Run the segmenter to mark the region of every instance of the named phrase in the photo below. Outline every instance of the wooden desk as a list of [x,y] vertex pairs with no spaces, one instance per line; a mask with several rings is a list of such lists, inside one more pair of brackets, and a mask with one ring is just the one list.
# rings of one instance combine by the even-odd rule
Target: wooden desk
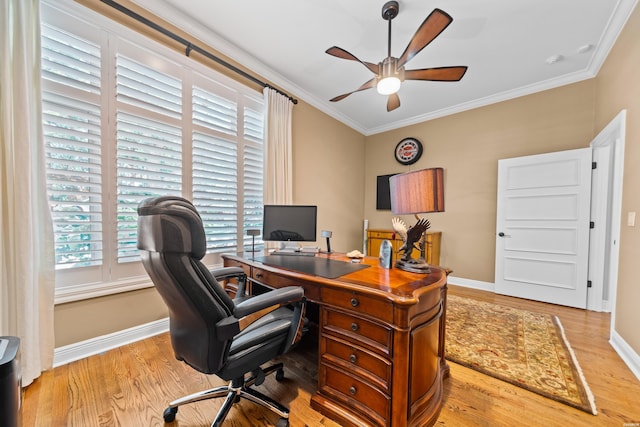
[[[379,267],[377,258],[367,257],[363,262],[371,266],[333,280],[268,265],[238,256],[224,255],[224,266],[241,266],[252,281],[274,288],[292,285],[304,286],[306,298],[319,305],[319,326],[318,389],[310,400],[313,408],[344,426],[382,426],[395,427],[432,425],[438,418],[443,396],[443,380],[450,372],[444,357],[444,350],[447,280],[445,270],[433,266],[430,274],[423,275],[395,269],[387,270]],[[339,261],[349,261],[343,254],[317,255]]]

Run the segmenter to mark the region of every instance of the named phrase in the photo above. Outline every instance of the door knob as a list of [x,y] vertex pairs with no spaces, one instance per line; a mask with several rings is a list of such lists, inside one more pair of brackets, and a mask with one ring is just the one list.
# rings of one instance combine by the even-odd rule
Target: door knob
[[503,232],[499,232],[498,235],[500,237],[511,237],[511,236],[506,234]]

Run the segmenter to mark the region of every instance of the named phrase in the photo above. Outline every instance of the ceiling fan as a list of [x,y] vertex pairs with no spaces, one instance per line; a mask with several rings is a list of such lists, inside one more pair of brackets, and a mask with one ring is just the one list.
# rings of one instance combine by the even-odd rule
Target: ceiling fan
[[399,5],[397,1],[388,1],[382,7],[382,18],[388,21],[388,56],[377,64],[362,61],[352,54],[341,48],[334,46],[326,50],[326,53],[339,58],[356,61],[362,64],[375,74],[374,78],[366,82],[356,90],[334,97],[330,101],[337,102],[356,92],[375,87],[380,94],[388,95],[387,104],[387,111],[392,111],[400,106],[400,100],[397,93],[403,80],[448,81],[459,81],[464,75],[467,70],[467,66],[458,66],[405,70],[404,65],[432,41],[453,21],[452,17],[443,11],[436,8],[422,23],[400,57],[396,58],[391,56],[391,20],[397,16],[399,9]]

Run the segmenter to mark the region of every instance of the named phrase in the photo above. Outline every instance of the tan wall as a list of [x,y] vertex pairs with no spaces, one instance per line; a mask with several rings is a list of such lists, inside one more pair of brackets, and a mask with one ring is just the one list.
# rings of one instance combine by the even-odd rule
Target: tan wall
[[[366,143],[365,196],[365,217],[369,219],[370,228],[391,228],[392,212],[375,210],[376,176],[431,167],[443,167],[445,186],[445,212],[421,215],[431,220],[432,230],[442,231],[441,265],[452,268],[453,276],[494,283],[497,171],[498,159],[585,147],[592,140],[595,96],[595,79],[571,85],[535,94],[368,137]],[[405,137],[416,137],[423,143],[424,153],[418,162],[410,166],[402,166],[394,160],[393,153],[396,144]],[[408,226],[416,222],[412,216],[404,216]]]
[[638,67],[640,63],[640,8],[636,8],[608,57],[597,78],[596,128],[601,129],[608,123],[623,109],[627,109],[625,144],[625,157],[623,187],[619,272],[615,321],[615,329],[620,335],[634,350],[636,354],[640,354],[640,312],[637,307],[640,302],[640,290],[638,272],[635,268],[640,257],[640,228],[626,226],[627,213],[631,211],[640,212],[640,133],[640,80],[638,76]]
[[331,250],[348,252],[354,249],[362,250],[363,230],[364,174],[364,164],[365,136],[301,101],[294,109],[293,148],[294,177],[293,194],[293,203],[318,205],[318,243],[322,250],[326,249],[326,241],[320,237],[321,230],[329,230],[333,232],[331,240]]
[[165,318],[168,316],[168,311],[154,287],[145,289],[75,302],[56,305],[54,312],[55,346],[56,348],[116,332]]

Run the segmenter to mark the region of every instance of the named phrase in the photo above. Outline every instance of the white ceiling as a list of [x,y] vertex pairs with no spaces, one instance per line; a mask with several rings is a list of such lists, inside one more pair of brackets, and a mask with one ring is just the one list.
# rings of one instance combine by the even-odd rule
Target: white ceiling
[[[303,100],[362,133],[368,135],[594,77],[638,0],[431,0],[399,0],[400,12],[392,22],[392,56],[399,57],[422,22],[437,7],[452,16],[453,22],[428,46],[407,63],[406,69],[467,65],[469,70],[460,82],[405,81],[398,92],[402,106],[391,112],[386,112],[386,97],[371,89],[356,93],[336,103],[328,102],[335,96],[354,90],[374,75],[358,62],[340,59],[326,54],[325,50],[334,45],[343,48],[363,61],[377,63],[387,56],[387,23],[380,14],[385,0],[277,0],[216,1],[212,0],[134,0],[138,4],[192,34],[297,98]],[[561,59],[550,64],[546,61],[555,55],[561,55]]]

